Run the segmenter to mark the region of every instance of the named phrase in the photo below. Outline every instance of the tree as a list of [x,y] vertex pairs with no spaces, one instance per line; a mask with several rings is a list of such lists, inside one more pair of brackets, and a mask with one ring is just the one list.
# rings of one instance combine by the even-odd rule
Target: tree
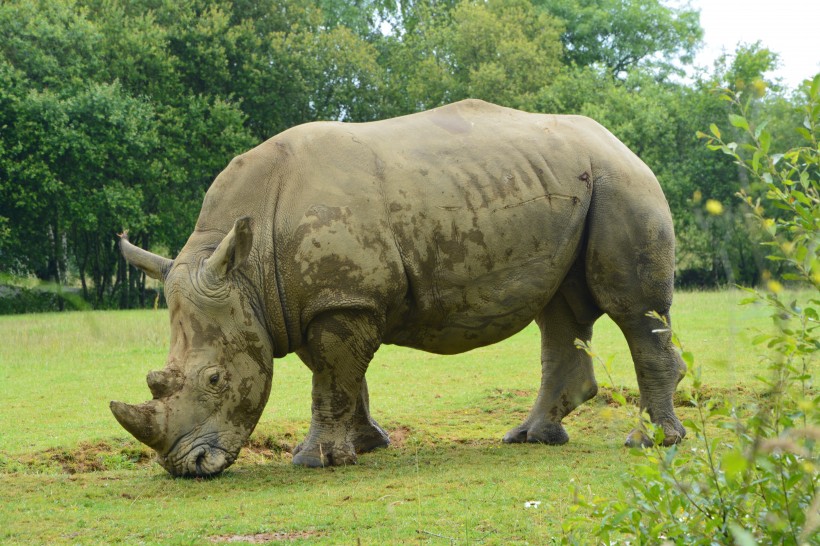
[[512,107],[533,109],[535,96],[560,70],[561,45],[559,39],[561,25],[546,13],[539,13],[528,0],[491,0],[485,3],[463,0],[454,6],[423,3],[414,4],[412,14],[413,25],[403,34],[394,36],[387,49],[388,80],[395,93],[393,100],[401,113],[424,109],[470,97],[483,99]]
[[563,21],[566,28],[561,37],[564,47],[564,63],[568,65],[585,66],[599,66],[612,76],[623,78],[635,67],[651,68],[660,79],[671,72],[675,72],[677,63],[690,63],[702,37],[702,30],[699,23],[699,13],[689,8],[676,9],[665,5],[659,0],[536,0],[533,2],[547,12]]
[[0,86],[0,198],[0,250],[4,259],[0,268],[66,284],[74,274],[96,305],[133,305],[135,294],[143,298],[144,278],[116,258],[117,231],[129,227],[133,242],[176,254],[190,234],[206,188],[232,157],[285,128],[314,119],[373,120],[381,103],[375,99],[382,81],[376,49],[339,22],[327,29],[327,22],[350,13],[325,16],[315,5],[297,0],[157,2],[153,1],[57,0],[53,2],[25,2],[17,0],[0,4],[0,72],[4,76]]

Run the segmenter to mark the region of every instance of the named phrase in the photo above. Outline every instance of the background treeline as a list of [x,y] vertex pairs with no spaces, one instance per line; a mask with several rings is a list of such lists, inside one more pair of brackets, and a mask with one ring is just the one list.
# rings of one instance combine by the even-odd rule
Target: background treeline
[[[752,242],[736,191],[750,183],[729,157],[708,152],[695,134],[729,113],[713,89],[719,84],[756,98],[751,112],[793,128],[797,96],[784,92],[762,77],[777,61],[760,43],[743,46],[705,73],[680,77],[703,37],[697,12],[652,0],[253,0],[217,1],[193,0],[6,0],[0,4],[0,272],[10,284],[25,278],[48,281],[53,290],[73,290],[94,307],[129,307],[154,303],[142,276],[119,259],[116,233],[127,226],[132,242],[173,257],[191,232],[207,186],[233,156],[291,126],[314,120],[367,121],[409,113],[471,96],[530,111],[585,114],[599,121],[640,155],[659,177],[675,217],[678,240],[678,282],[685,285],[714,286],[729,282],[756,283],[763,273],[763,254]],[[772,142],[772,149],[788,147],[790,142]]]

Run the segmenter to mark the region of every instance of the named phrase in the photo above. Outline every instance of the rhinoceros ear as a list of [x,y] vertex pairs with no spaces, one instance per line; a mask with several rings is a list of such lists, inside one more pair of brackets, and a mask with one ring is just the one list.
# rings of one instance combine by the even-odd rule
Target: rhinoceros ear
[[237,220],[231,230],[219,244],[212,255],[205,261],[205,266],[208,277],[212,279],[222,279],[231,272],[242,266],[248,258],[252,247],[253,239],[252,221],[250,217],[242,217]]
[[164,281],[173,264],[173,260],[159,256],[135,246],[128,241],[128,232],[125,231],[119,235],[120,239],[119,245],[122,253],[126,261],[138,268],[154,279]]

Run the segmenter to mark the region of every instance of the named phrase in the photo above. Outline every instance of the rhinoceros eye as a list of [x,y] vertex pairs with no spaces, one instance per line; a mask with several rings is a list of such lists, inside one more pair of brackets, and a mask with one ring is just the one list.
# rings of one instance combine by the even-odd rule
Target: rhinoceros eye
[[210,384],[215,386],[219,381],[220,377],[219,373],[213,373],[209,378],[209,380]]

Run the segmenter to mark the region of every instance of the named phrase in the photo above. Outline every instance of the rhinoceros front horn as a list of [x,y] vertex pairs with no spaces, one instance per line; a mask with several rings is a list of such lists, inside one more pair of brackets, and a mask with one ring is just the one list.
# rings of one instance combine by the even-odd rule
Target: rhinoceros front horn
[[173,264],[173,260],[162,257],[142,249],[130,243],[128,239],[128,234],[125,230],[120,236],[120,249],[126,261],[143,271],[149,276],[158,280],[164,281]]
[[155,400],[138,405],[132,405],[116,401],[110,402],[110,409],[119,423],[139,441],[155,449],[160,447],[164,439],[164,415],[165,411],[164,404]]

